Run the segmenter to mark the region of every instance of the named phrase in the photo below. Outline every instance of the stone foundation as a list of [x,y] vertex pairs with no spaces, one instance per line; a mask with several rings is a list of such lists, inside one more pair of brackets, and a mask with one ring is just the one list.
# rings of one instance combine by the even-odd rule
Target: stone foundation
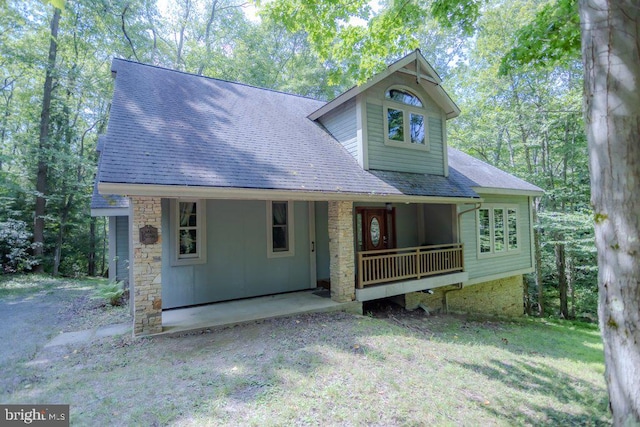
[[355,300],[355,276],[354,253],[353,208],[353,203],[349,201],[328,201],[328,220],[330,267],[331,299],[337,302],[346,302]]
[[430,294],[419,292],[415,292],[400,296],[397,301],[408,310],[414,310],[421,304],[427,307],[431,313],[445,312],[448,304],[448,312],[459,312],[509,316],[520,316],[524,313],[523,302],[523,279],[522,274],[505,278],[473,285],[460,289],[456,286],[449,286],[433,289],[434,293]]
[[[158,333],[162,331],[162,290],[161,279],[162,257],[161,214],[161,199],[156,197],[137,197],[131,197],[133,227],[130,231],[133,236],[133,252],[130,257],[133,274],[134,325],[133,330],[134,335],[142,335]],[[148,225],[155,227],[158,233],[158,242],[151,244],[144,244],[140,242],[139,229]]]

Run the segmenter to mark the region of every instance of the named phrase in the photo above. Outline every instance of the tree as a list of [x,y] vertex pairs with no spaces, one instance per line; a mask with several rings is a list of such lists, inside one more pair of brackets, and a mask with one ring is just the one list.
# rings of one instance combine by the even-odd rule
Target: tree
[[[50,43],[46,73],[43,91],[41,115],[40,116],[40,129],[38,153],[38,161],[36,187],[36,199],[34,215],[34,230],[33,234],[34,250],[34,255],[41,259],[44,251],[45,210],[46,206],[48,161],[48,153],[50,145],[49,125],[50,117],[51,100],[53,91],[53,82],[56,64],[58,30],[61,12],[59,8],[55,7],[53,16],[51,22]],[[41,261],[33,270],[41,273],[45,270]]]
[[584,111],[589,146],[592,201],[595,212],[595,231],[599,270],[599,316],[605,351],[606,374],[614,425],[640,425],[640,199],[638,195],[640,188],[640,8],[635,0],[580,0],[580,9],[585,85]]

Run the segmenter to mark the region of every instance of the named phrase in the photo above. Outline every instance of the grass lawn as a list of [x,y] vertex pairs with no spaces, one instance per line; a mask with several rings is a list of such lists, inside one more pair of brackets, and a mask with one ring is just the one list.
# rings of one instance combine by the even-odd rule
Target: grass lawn
[[[106,338],[83,345],[38,348],[2,366],[14,380],[9,384],[0,384],[0,403],[70,403],[72,425],[370,425],[609,425],[602,347],[597,327],[585,324],[535,319],[502,320],[469,316],[433,315],[381,306],[362,317],[339,313],[306,315],[170,337],[133,339],[128,336]],[[0,311],[7,300],[15,301],[30,298],[30,293],[21,291],[4,297],[0,279]],[[85,309],[96,324],[98,315],[113,316],[113,310],[93,305]],[[91,282],[78,281],[64,286],[91,288]],[[68,295],[71,301],[84,298],[88,290]],[[55,297],[62,280],[43,299]]]

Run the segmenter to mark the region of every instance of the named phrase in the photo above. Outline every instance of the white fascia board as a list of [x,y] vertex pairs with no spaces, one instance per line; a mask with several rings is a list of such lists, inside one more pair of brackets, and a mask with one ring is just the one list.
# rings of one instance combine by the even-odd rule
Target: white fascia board
[[129,207],[124,207],[122,208],[91,208],[91,217],[102,217],[129,216]]
[[485,187],[471,187],[475,192],[479,194],[505,195],[524,196],[543,196],[544,193],[541,189],[540,191],[536,190],[512,189],[501,188]]
[[469,204],[482,202],[482,198],[439,197],[406,195],[400,194],[354,193],[261,189],[234,188],[228,187],[205,187],[166,185],[132,184],[112,183],[102,182],[98,184],[98,189],[101,194],[119,194],[143,196],[152,196],[170,198],[182,198],[186,197],[210,199],[251,200],[269,200],[284,201],[288,200],[305,201],[343,201],[397,203],[431,203],[454,204]]

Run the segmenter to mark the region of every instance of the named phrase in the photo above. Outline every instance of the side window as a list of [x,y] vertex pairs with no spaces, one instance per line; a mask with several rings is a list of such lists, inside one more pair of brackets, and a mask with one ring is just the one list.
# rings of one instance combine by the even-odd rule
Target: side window
[[199,252],[200,242],[198,230],[198,224],[199,220],[197,210],[198,202],[186,202],[178,201],[178,208],[179,215],[178,220],[178,259],[193,258],[197,257]]
[[293,201],[267,201],[267,255],[271,258],[277,257],[294,256],[293,209]]
[[508,230],[508,250],[517,250],[519,246],[518,238],[517,219],[517,210],[514,208],[508,208],[508,218],[507,222]]
[[504,255],[516,252],[519,248],[519,243],[517,209],[516,207],[501,205],[490,205],[477,210],[477,214],[478,246],[478,256],[483,256]]
[[171,223],[173,234],[173,265],[185,265],[206,263],[206,235],[205,230],[206,218],[205,201],[201,200],[172,200],[171,205]]
[[489,216],[489,209],[478,209],[478,223],[479,237],[480,253],[482,254],[491,252],[491,230]]

